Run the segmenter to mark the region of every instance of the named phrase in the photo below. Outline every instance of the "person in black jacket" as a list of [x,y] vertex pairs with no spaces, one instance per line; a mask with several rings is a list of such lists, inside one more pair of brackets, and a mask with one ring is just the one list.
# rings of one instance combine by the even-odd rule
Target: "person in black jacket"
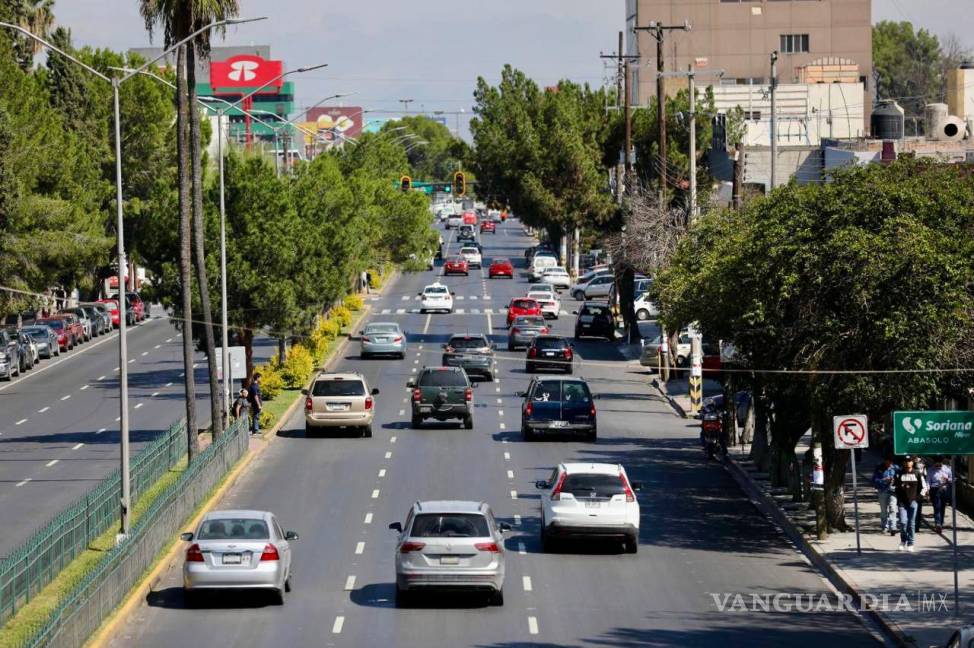
[[900,531],[901,539],[900,550],[914,551],[916,515],[918,507],[918,501],[922,493],[925,493],[926,489],[923,476],[914,470],[914,461],[910,455],[903,458],[903,469],[894,479],[893,485],[897,501],[900,524]]

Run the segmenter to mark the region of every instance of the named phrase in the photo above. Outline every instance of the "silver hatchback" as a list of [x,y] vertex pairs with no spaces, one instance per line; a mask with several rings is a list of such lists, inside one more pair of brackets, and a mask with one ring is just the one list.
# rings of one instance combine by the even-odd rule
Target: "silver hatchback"
[[417,501],[410,509],[403,523],[391,523],[389,528],[399,532],[395,558],[396,580],[396,606],[407,606],[416,591],[477,591],[487,593],[491,605],[503,605],[503,587],[505,572],[505,555],[503,533],[511,528],[508,524],[497,522],[489,506],[483,502],[459,501]]
[[195,533],[183,533],[180,539],[192,543],[187,550],[183,568],[183,587],[188,603],[195,603],[201,590],[253,589],[270,591],[278,604],[283,604],[285,595],[291,588],[291,551],[290,542],[299,539],[296,532],[282,530],[275,516],[270,512],[251,510],[210,511],[204,517]]

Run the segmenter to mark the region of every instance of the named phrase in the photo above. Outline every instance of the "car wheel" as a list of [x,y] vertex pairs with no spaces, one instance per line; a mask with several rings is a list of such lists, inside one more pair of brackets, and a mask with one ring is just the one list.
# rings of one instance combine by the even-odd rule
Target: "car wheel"
[[200,607],[202,600],[201,592],[197,591],[184,589],[183,592],[184,606],[191,609]]
[[540,535],[541,545],[543,553],[550,553],[554,551],[555,547],[555,543],[554,539],[550,536],[544,528],[543,528]]
[[597,440],[597,431],[594,427],[593,429],[589,431],[586,435],[586,441],[590,443],[595,443]]
[[368,359],[368,354],[364,352],[360,352],[360,360],[364,360]]
[[395,606],[398,608],[405,608],[410,606],[412,602],[412,594],[407,591],[402,589],[397,586],[395,594]]
[[581,338],[580,332],[577,328],[574,332],[574,337],[576,340],[580,340]]
[[285,592],[291,593],[292,589],[292,578],[290,573],[285,581]]
[[508,351],[514,351],[515,349],[514,345],[509,341],[507,348]]
[[529,363],[526,363],[525,368],[525,372],[528,373],[535,373],[535,369],[533,365]]
[[474,426],[473,417],[472,415],[468,415],[463,419],[464,428],[468,430],[473,429]]
[[406,354],[405,352],[401,352],[399,355],[399,359],[402,360],[404,360],[406,356]]
[[570,366],[564,370],[567,375],[573,375],[573,367]]
[[637,538],[633,537],[627,537],[624,542],[624,552],[630,554],[634,554],[638,552],[638,542]]
[[572,293],[573,300],[574,299],[578,301],[583,301],[584,299],[584,295],[585,294],[580,291],[576,291]]
[[522,426],[522,439],[526,442],[530,442],[534,441],[535,437],[533,432],[530,428]]
[[283,588],[278,590],[274,590],[271,594],[271,599],[273,604],[279,606],[284,605],[285,601],[285,589]]
[[413,415],[411,419],[411,428],[415,429],[419,429],[421,427],[423,419],[417,415]]
[[362,434],[363,438],[373,438],[373,429],[371,424],[363,427]]
[[489,597],[489,604],[493,606],[504,606],[504,597],[503,590],[499,590],[491,593]]
[[648,311],[644,309],[640,309],[636,314],[637,319],[641,321],[645,321],[649,319],[649,315]]

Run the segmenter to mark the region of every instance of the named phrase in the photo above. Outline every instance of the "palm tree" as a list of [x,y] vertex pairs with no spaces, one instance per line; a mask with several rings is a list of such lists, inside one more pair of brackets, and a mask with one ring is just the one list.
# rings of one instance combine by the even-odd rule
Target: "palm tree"
[[[53,12],[54,0],[12,0],[5,3],[0,3],[0,19],[15,23],[35,34],[44,38],[48,36],[54,23],[54,16]],[[27,70],[33,65],[35,55],[40,52],[43,47],[38,41],[24,37],[14,36],[15,55],[22,69]]]

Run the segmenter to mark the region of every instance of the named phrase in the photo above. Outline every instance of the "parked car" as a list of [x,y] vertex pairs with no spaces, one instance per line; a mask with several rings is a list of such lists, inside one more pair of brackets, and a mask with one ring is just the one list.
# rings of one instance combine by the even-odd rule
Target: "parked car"
[[521,430],[524,441],[532,441],[540,434],[574,434],[583,436],[587,442],[595,442],[597,437],[597,416],[593,397],[586,382],[581,379],[541,377],[533,378],[526,391],[516,394],[524,399],[521,408]]
[[544,270],[541,277],[541,281],[552,284],[556,290],[571,288],[571,279],[569,274],[565,268],[560,266],[553,266]]
[[469,265],[467,260],[461,256],[457,256],[449,259],[443,264],[443,273],[445,277],[452,274],[462,274],[465,276],[469,276]]
[[370,357],[380,355],[392,355],[404,360],[407,350],[407,336],[398,323],[394,322],[373,322],[360,332],[360,357],[364,359]]
[[655,302],[650,299],[648,291],[638,295],[634,301],[634,309],[637,319],[641,321],[645,321],[651,319],[655,319],[659,317],[659,309]]
[[453,313],[453,292],[448,289],[445,285],[439,283],[435,283],[425,287],[423,292],[419,293],[421,300],[421,305],[420,312],[425,313],[429,311],[444,311],[448,313]]
[[109,312],[112,326],[116,328],[120,325],[120,321],[118,301],[115,299],[99,299],[95,304],[99,304]]
[[520,316],[531,315],[542,316],[540,305],[535,300],[522,297],[518,298],[513,298],[507,308],[507,323],[509,327],[513,323],[514,319]]
[[61,319],[53,318],[42,319],[37,320],[35,324],[49,327],[54,331],[57,336],[60,351],[68,351],[74,348],[75,344],[74,332],[68,323]]
[[541,281],[546,270],[550,268],[557,267],[559,263],[558,258],[554,255],[545,253],[535,255],[530,262],[531,281]]
[[19,340],[6,329],[0,329],[0,375],[9,380],[15,376],[21,374],[21,346]]
[[199,602],[200,595],[206,591],[250,589],[269,591],[279,605],[284,603],[285,593],[291,591],[292,557],[290,543],[298,539],[298,534],[293,531],[284,532],[273,513],[253,510],[210,511],[204,515],[196,531],[181,534],[181,540],[192,543],[187,550],[183,567],[183,582],[184,596],[191,605]]
[[564,538],[605,538],[621,540],[626,553],[636,553],[638,549],[640,518],[640,509],[635,492],[641,489],[641,483],[631,482],[622,464],[562,463],[555,468],[548,479],[537,482],[536,486],[541,492],[541,541],[544,551],[550,551],[555,541]]
[[74,316],[81,327],[83,341],[88,341],[92,339],[93,333],[92,323],[87,314],[81,307],[77,308],[65,309],[59,312],[58,315],[70,315]]
[[484,592],[492,605],[504,605],[503,589],[505,574],[505,554],[503,533],[511,528],[507,523],[498,523],[489,506],[483,502],[461,501],[417,501],[410,508],[403,523],[393,522],[388,527],[399,533],[395,551],[396,590],[395,604],[399,607],[407,606],[416,592],[442,590],[449,591],[466,590]]
[[39,358],[45,359],[49,359],[60,354],[60,346],[58,335],[50,326],[38,324],[27,326],[20,330],[32,338],[37,349]]
[[53,316],[55,319],[59,319],[65,322],[65,326],[71,330],[73,338],[73,345],[81,345],[86,339],[83,327],[80,321],[75,315],[68,313],[59,313]]
[[453,335],[447,343],[443,345],[442,365],[452,367],[460,367],[470,376],[477,375],[488,381],[493,381],[496,371],[496,363],[494,351],[494,344],[489,341],[485,335]]
[[38,352],[36,346],[30,337],[19,331],[15,329],[9,331],[16,340],[19,346],[20,368],[21,372],[33,369],[34,365],[39,361]]
[[561,308],[560,302],[554,292],[550,290],[540,290],[533,288],[528,292],[527,297],[537,301],[545,318],[558,319]]
[[475,267],[479,269],[482,265],[482,257],[481,252],[477,247],[469,246],[465,246],[460,249],[459,255],[467,262],[469,268]]
[[144,302],[138,292],[127,292],[126,294],[127,300],[131,303],[134,308],[136,315],[138,321],[143,321],[149,318],[150,314],[150,305]]
[[[570,287],[570,293],[574,299],[581,301],[585,299],[585,287],[595,279],[604,276],[612,277],[612,270],[608,268],[601,268],[599,269],[591,270],[577,279],[575,284]],[[612,281],[607,283],[613,283]]]
[[615,339],[615,319],[607,302],[585,302],[579,310],[573,312],[577,317],[574,334],[575,338],[579,339],[584,336],[597,337],[604,337],[611,341]]
[[490,264],[488,274],[489,278],[500,277],[507,277],[513,279],[514,275],[513,265],[509,259],[505,258],[494,258]]
[[576,287],[572,287],[572,295],[575,299],[580,300],[608,297],[610,290],[614,288],[615,280],[613,274],[602,274],[594,277],[586,283],[579,282]]
[[369,389],[364,376],[353,373],[320,373],[315,379],[310,388],[306,390],[305,411],[306,435],[310,436],[323,429],[355,428],[360,431],[362,437],[369,438],[373,437],[372,424],[375,410],[373,397],[379,394],[378,388]]
[[509,328],[508,335],[508,350],[512,351],[522,347],[526,347],[539,335],[548,334],[550,330],[543,316],[537,315],[517,316]]
[[483,233],[488,232],[492,234],[496,234],[496,226],[494,221],[490,220],[483,220],[480,224],[480,232]]
[[113,327],[111,314],[107,306],[103,304],[94,303],[84,306],[94,318],[100,321],[100,329],[99,334],[107,333],[111,332]]
[[573,374],[574,349],[572,344],[563,337],[554,335],[538,335],[532,340],[527,349],[525,367],[526,373],[534,373],[541,370],[548,370],[561,371],[567,374]]
[[417,430],[427,418],[441,421],[460,419],[466,429],[473,429],[473,388],[477,383],[471,383],[465,371],[458,367],[424,367],[415,380],[411,380],[406,384],[412,391],[412,408],[411,427]]

